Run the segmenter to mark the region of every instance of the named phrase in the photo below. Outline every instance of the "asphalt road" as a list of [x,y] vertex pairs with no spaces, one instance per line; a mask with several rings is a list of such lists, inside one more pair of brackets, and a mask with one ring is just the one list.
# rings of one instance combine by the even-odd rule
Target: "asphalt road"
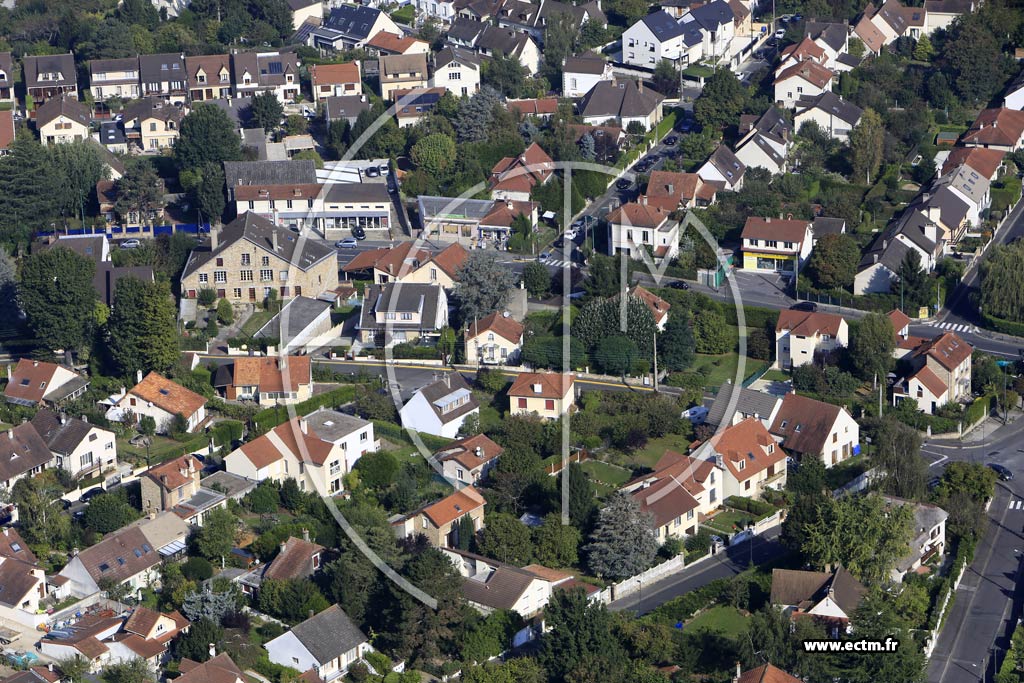
[[[1019,616],[1017,581],[1024,550],[1024,480],[999,482],[989,512],[989,527],[975,553],[975,560],[965,573],[929,664],[927,680],[932,683],[983,683],[992,681],[993,653],[998,667],[1009,644],[1006,636],[1007,626]],[[978,440],[965,443],[932,440],[923,447],[922,454],[930,464],[930,470],[937,475],[949,462],[958,460],[979,463],[999,463],[1019,474],[1024,472],[1024,418],[996,427],[992,419],[984,425],[985,431],[971,436]]]
[[691,568],[685,568],[654,583],[644,586],[636,593],[609,604],[610,609],[618,611],[629,611],[639,614],[644,614],[675,598],[702,587],[715,580],[735,576],[749,567],[752,559],[754,564],[761,564],[781,556],[785,551],[778,539],[778,529],[723,550],[711,558],[695,565]]

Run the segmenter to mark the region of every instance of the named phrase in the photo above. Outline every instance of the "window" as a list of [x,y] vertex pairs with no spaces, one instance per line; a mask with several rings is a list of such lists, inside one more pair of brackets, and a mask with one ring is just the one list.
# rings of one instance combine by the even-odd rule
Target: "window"
[[243,282],[253,282],[253,270],[241,270],[240,273],[240,280]]
[[449,72],[449,80],[461,80],[461,74],[460,72],[456,72],[452,71],[454,72]]
[[216,266],[221,268],[224,264],[224,260],[222,257],[218,257],[217,259],[216,257]]
[[85,453],[80,456],[80,467],[83,468],[93,465],[93,455],[91,451]]
[[778,242],[773,240],[769,240],[768,242],[767,240],[766,246],[769,248],[778,248]]
[[273,280],[273,271],[270,269],[260,269],[260,281],[265,282]]
[[737,464],[737,469],[742,472],[745,468],[745,462],[744,460],[740,460]]
[[405,312],[401,313],[401,320],[406,321],[411,321],[413,318],[413,314],[410,312]]
[[261,265],[264,266],[268,266],[269,264],[269,256],[264,255],[261,259]]
[[242,289],[240,288],[234,288],[233,291],[233,297],[236,298],[241,298],[242,296]]
[[748,480],[744,482],[744,490],[749,490],[750,488],[750,481]]
[[226,271],[218,270],[214,272],[214,279],[215,283],[226,283]]
[[341,468],[340,461],[333,461],[330,465],[330,475],[336,475],[340,473]]
[[432,281],[436,281],[437,279],[437,269],[435,268],[431,268],[430,271],[430,280]]
[[460,481],[465,479],[464,478],[464,471],[460,468],[459,467],[456,471],[457,477]]
[[248,208],[251,210],[255,209],[254,208],[254,201],[248,201]]
[[364,431],[360,433],[360,441],[361,443],[365,443],[368,439],[368,431]]
[[518,408],[522,409],[526,409],[527,407],[527,399],[525,398],[518,398]]
[[687,511],[687,520],[692,520],[694,516],[694,512],[691,508],[691,510]]
[[88,441],[91,442],[95,441],[98,437],[98,435],[94,433],[91,433],[88,438]]
[[555,403],[553,399],[546,399],[545,402],[545,410],[550,411],[554,411],[555,409]]
[[248,253],[242,253],[241,256],[241,266],[247,266],[251,265],[251,255]]

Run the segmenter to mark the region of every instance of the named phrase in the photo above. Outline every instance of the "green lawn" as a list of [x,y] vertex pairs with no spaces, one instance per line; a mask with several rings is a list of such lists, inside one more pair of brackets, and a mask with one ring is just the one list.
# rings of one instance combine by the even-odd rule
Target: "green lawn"
[[770,369],[760,379],[768,381],[789,382],[791,378],[788,373],[778,369]]
[[272,318],[274,314],[272,311],[258,310],[253,313],[241,327],[241,336],[252,336]]
[[409,4],[396,11],[391,13],[391,17],[396,23],[411,24],[415,17],[415,10],[412,4]]
[[645,447],[634,452],[632,457],[635,464],[644,466],[653,469],[655,465],[664,454],[665,450],[673,450],[684,454],[689,444],[685,439],[677,435],[670,435],[668,436],[652,439],[648,441]]
[[737,524],[745,528],[746,521],[754,519],[754,515],[741,511],[729,509],[724,509],[717,514],[711,519],[705,521],[704,525],[713,529],[731,535],[743,529],[737,527]]
[[[198,434],[185,441],[178,441],[167,437],[157,436],[152,437],[152,443],[149,449],[150,462],[154,464],[204,448],[209,442],[209,437],[204,434]],[[133,454],[136,463],[141,464],[146,463],[147,452],[145,447],[131,445],[127,439],[120,438],[116,440],[119,454]]]
[[632,473],[627,469],[599,461],[590,460],[580,464],[585,473],[593,479],[612,486],[620,486],[626,482],[632,477]]
[[738,638],[746,634],[749,627],[748,619],[737,609],[729,606],[718,605],[707,610],[695,617],[685,625],[686,632],[691,633],[701,632],[710,633],[716,633],[731,638]]
[[[736,381],[737,364],[739,357],[735,351],[727,354],[714,355],[696,354],[696,360],[691,370],[705,376],[705,387],[719,387],[728,380]],[[740,380],[746,379],[754,370],[764,365],[764,361],[757,360],[746,357]]]

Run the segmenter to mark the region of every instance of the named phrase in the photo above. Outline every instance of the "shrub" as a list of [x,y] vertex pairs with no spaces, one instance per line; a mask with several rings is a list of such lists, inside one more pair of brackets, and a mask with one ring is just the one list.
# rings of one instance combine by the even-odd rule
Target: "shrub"
[[213,573],[213,568],[211,563],[203,557],[193,556],[188,559],[182,566],[182,574],[188,579],[195,581],[203,581],[212,577]]
[[231,303],[226,299],[220,299],[217,305],[216,313],[217,319],[221,325],[230,325],[234,318],[234,312]]
[[216,302],[217,298],[216,291],[211,288],[203,288],[198,291],[197,302],[202,307],[209,308]]
[[688,552],[695,552],[700,551],[707,552],[711,544],[711,538],[712,534],[707,528],[699,528],[697,533],[687,538],[685,542],[685,547]]

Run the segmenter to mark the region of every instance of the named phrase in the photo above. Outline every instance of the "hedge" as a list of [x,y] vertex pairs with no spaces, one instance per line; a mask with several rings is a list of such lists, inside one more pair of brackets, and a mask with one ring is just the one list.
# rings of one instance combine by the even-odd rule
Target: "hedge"
[[[779,310],[748,306],[743,307],[746,326],[756,328],[775,327],[778,320],[779,314]],[[727,323],[731,325],[738,325],[738,315],[735,306],[725,305],[721,305],[722,311]]]
[[[375,434],[378,438],[382,436],[392,440],[414,445],[412,438],[408,432],[401,426],[391,422],[380,420],[373,420]],[[452,441],[446,438],[424,433],[418,433],[424,444],[432,451],[436,451]]]
[[985,417],[986,415],[990,414],[994,406],[995,400],[995,396],[985,396],[975,399],[965,412],[964,417],[964,428],[974,424]]
[[724,500],[725,506],[755,515],[759,519],[772,515],[776,511],[775,507],[767,503],[749,498],[738,496],[730,496]]
[[313,397],[293,406],[294,413],[288,407],[283,405],[265,409],[256,414],[253,419],[258,429],[265,431],[277,426],[288,420],[290,414],[305,415],[323,407],[336,407],[354,400],[356,393],[356,385],[343,386]]
[[986,328],[993,329],[999,332],[1015,336],[1024,336],[1024,322],[1017,322],[992,316],[986,314],[982,314],[983,323]]
[[229,446],[235,441],[241,440],[243,433],[244,424],[236,420],[224,420],[217,423],[211,430],[215,445],[220,446]]
[[[942,626],[939,620],[939,609],[953,589],[953,581],[973,560],[976,542],[960,539],[957,544],[956,551],[949,574],[942,579],[943,583],[936,594],[936,598],[929,615],[927,629],[933,630]],[[952,609],[952,597],[943,615],[943,619]]]
[[406,343],[402,343],[394,346],[389,349],[375,349],[370,354],[373,358],[382,359],[390,358],[399,359],[431,359],[436,360],[441,358],[441,353],[436,347],[424,346],[418,346]]

